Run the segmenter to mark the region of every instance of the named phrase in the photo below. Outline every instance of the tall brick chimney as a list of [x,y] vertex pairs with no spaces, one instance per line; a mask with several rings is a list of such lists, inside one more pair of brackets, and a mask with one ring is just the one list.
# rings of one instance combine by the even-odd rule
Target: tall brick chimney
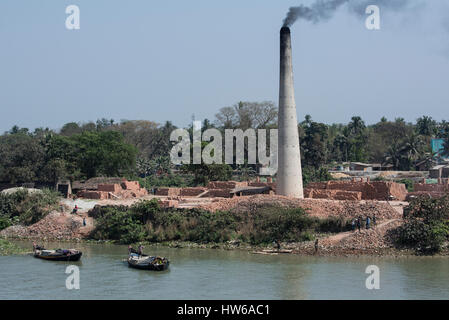
[[292,56],[291,38],[290,29],[287,27],[283,27],[280,31],[280,77],[279,100],[278,131],[278,168],[276,194],[298,198],[304,198],[303,189],[300,150],[299,144],[298,127],[293,81]]

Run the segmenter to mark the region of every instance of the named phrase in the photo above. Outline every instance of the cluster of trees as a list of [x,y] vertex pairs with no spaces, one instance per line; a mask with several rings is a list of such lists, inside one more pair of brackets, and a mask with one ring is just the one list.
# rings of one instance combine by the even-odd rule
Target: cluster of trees
[[379,163],[384,165],[389,164],[398,170],[415,170],[418,162],[435,157],[432,153],[430,141],[433,137],[445,139],[445,146],[446,154],[449,154],[449,124],[445,121],[438,123],[430,117],[424,116],[420,118],[414,123],[406,123],[403,118],[398,118],[393,121],[382,118],[379,122],[369,126],[358,116],[353,117],[347,125],[339,124],[328,125],[312,121],[311,116],[306,116],[304,121],[299,124],[301,145],[305,164],[318,167],[334,162],[344,162],[353,161]]
[[0,181],[12,183],[37,182],[52,184],[63,178],[74,180],[76,179],[89,178],[101,175],[111,176],[128,174],[134,171],[136,161],[137,149],[125,142],[123,137],[119,132],[111,131],[83,131],[69,136],[56,133],[48,129],[37,129],[31,133],[26,129],[14,128],[0,137]]
[[[169,121],[162,125],[149,121],[142,120],[134,121],[123,120],[117,123],[113,120],[101,119],[95,122],[82,123],[66,123],[58,132],[48,129],[39,128],[31,132],[25,128],[14,127],[0,137],[0,182],[19,183],[35,181],[53,183],[62,178],[74,180],[102,176],[116,176],[139,177],[143,179],[142,184],[156,186],[166,183],[170,185],[190,185],[203,184],[210,180],[223,180],[230,179],[232,175],[247,179],[257,172],[257,166],[247,164],[230,166],[225,164],[192,166],[188,165],[182,167],[181,172],[188,176],[193,176],[193,179],[177,179],[174,174],[169,155],[173,144],[170,140],[170,134],[177,128]],[[438,122],[427,116],[420,117],[415,123],[409,123],[400,118],[390,121],[385,118],[374,124],[368,126],[361,117],[354,116],[348,124],[327,124],[313,121],[310,115],[306,115],[304,120],[298,124],[302,159],[306,180],[320,180],[329,178],[321,168],[326,167],[334,163],[354,161],[388,164],[399,170],[414,170],[417,163],[433,157],[430,146],[430,138],[445,138],[445,151],[449,156],[449,123],[445,121]],[[272,129],[277,127],[277,108],[273,102],[240,102],[232,106],[221,108],[215,116],[215,121],[203,120],[202,131],[213,128],[223,131],[227,129]],[[189,130],[193,135],[193,129],[190,125]]]
[[[368,126],[360,116],[353,116],[348,124],[327,124],[313,121],[311,115],[306,115],[304,120],[298,124],[302,161],[303,167],[318,169],[333,163],[350,162],[364,162],[379,163],[385,165],[389,164],[398,170],[415,170],[418,162],[435,157],[432,153],[430,141],[433,138],[440,138],[445,140],[445,154],[449,156],[449,123],[445,121],[438,122],[428,116],[419,117],[415,123],[406,122],[403,118],[397,118],[393,121],[389,121],[384,117],[377,123]],[[220,109],[216,116],[214,124],[218,129],[240,129],[244,130],[248,128],[261,129],[271,129],[277,127],[277,110],[272,102],[255,103],[241,102],[231,107],[227,107]]]

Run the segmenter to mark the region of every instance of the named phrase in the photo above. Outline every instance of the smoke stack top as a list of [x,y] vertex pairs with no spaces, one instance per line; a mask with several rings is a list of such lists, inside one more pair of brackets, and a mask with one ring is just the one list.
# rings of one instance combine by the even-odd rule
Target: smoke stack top
[[290,34],[290,28],[286,26],[283,26],[280,31],[281,34]]

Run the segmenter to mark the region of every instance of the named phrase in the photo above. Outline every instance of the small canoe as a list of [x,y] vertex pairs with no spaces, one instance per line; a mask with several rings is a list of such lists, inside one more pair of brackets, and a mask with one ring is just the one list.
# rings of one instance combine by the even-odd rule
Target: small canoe
[[284,254],[291,253],[294,251],[292,250],[284,249],[274,250],[266,249],[261,251],[264,251],[262,252],[269,253],[280,253]]
[[48,250],[45,249],[41,250],[36,250],[34,253],[34,257],[37,258],[45,260],[56,261],[79,261],[82,255],[82,252],[78,250],[72,249],[66,249]]
[[278,255],[278,253],[273,253],[261,251],[253,251],[252,254],[256,254],[267,255]]
[[162,271],[166,270],[169,266],[169,262],[167,258],[155,256],[141,255],[136,254],[132,253],[127,260],[129,267],[143,270]]

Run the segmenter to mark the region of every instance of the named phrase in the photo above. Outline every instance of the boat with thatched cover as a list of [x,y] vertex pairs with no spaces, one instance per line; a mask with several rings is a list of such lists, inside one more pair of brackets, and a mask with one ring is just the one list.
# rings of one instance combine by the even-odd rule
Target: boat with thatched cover
[[143,270],[162,271],[166,270],[169,266],[169,262],[167,258],[163,257],[156,256],[140,255],[133,253],[131,253],[127,260],[129,268],[130,267]]
[[34,251],[34,256],[35,258],[39,258],[44,260],[57,261],[79,261],[82,255],[82,252],[78,250],[74,249],[62,249],[52,250],[40,249]]

